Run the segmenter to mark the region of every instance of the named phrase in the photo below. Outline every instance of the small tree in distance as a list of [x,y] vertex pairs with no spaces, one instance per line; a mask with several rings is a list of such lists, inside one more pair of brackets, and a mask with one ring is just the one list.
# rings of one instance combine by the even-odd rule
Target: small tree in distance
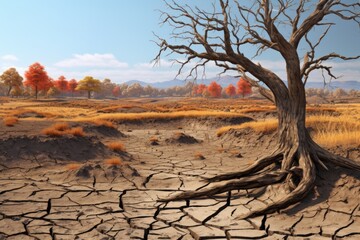
[[10,68],[4,72],[0,77],[0,82],[1,80],[4,84],[4,85],[8,86],[7,95],[8,96],[9,96],[12,89],[15,88],[21,88],[23,79],[16,70],[15,68]]
[[61,92],[63,93],[67,91],[68,89],[68,82],[64,76],[60,76],[54,83],[55,87]]
[[113,90],[112,91],[113,96],[118,98],[121,94],[121,90],[120,86],[115,86]]
[[68,83],[68,89],[71,93],[73,98],[74,95],[74,91],[75,93],[76,88],[78,85],[77,81],[75,79],[71,79]]
[[204,91],[208,88],[207,87],[205,84],[199,84],[197,88],[197,90],[196,94],[202,96]]
[[208,87],[208,91],[211,97],[216,98],[217,98],[221,97],[222,87],[214,81],[210,83]]
[[237,94],[238,94],[242,95],[243,99],[246,95],[248,95],[252,93],[252,89],[250,83],[248,82],[242,78],[241,77],[237,83]]
[[78,83],[78,87],[77,85],[76,90],[80,90],[87,91],[88,99],[90,99],[93,92],[97,92],[100,91],[101,87],[101,83],[100,80],[94,78],[90,76],[86,76],[82,81],[81,79]]
[[225,91],[226,95],[230,97],[231,98],[235,96],[236,94],[236,89],[234,85],[230,84],[225,88]]
[[51,87],[50,80],[47,73],[44,68],[41,64],[37,62],[29,66],[29,69],[25,72],[25,76],[26,80],[24,83],[25,86],[30,86],[35,92],[35,96],[37,100],[38,95],[38,92],[42,90],[46,91]]

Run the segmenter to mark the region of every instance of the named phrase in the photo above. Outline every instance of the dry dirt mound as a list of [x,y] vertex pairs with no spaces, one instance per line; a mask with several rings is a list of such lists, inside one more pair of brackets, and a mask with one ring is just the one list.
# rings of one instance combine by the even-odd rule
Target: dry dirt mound
[[104,144],[103,144],[93,137],[68,137],[52,138],[33,136],[35,137],[18,136],[16,137],[11,137],[0,141],[0,150],[1,156],[7,160],[33,159],[35,157],[41,155],[45,155],[47,158],[59,160],[63,160],[82,161],[95,158],[96,157],[104,154],[108,151]]
[[90,133],[94,135],[100,135],[108,137],[126,137],[126,135],[116,129],[115,128],[102,125],[101,126],[87,125],[84,127],[85,132]]
[[183,133],[175,133],[174,136],[165,140],[167,143],[174,144],[180,143],[185,144],[192,144],[199,143],[199,140],[198,140],[193,137],[189,135],[187,135]]

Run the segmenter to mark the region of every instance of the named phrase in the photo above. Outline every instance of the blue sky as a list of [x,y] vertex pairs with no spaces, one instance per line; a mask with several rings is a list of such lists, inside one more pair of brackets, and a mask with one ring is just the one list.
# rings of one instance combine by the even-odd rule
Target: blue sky
[[[170,80],[176,76],[177,66],[172,66],[165,58],[160,67],[153,67],[150,63],[157,53],[157,46],[151,41],[155,39],[153,33],[166,37],[171,30],[167,26],[160,27],[160,14],[156,9],[164,9],[164,4],[162,0],[133,0],[129,1],[117,0],[0,0],[0,73],[10,67],[15,66],[21,74],[34,62],[39,62],[44,65],[50,76],[55,79],[62,75],[68,78],[82,79],[85,75],[91,75],[100,79],[109,78],[118,83],[129,80],[136,79],[150,82]],[[326,46],[321,51],[338,51],[344,54],[360,54],[360,29],[353,24],[341,25],[326,38]],[[360,61],[353,61],[349,63],[333,63],[336,73],[343,76],[342,80],[360,80]],[[266,54],[258,59],[263,65],[272,69],[282,76],[283,72],[283,63],[277,55]],[[218,73],[218,69],[210,67],[206,77],[213,77]],[[202,8],[209,4],[209,1],[195,0],[196,4]],[[315,75],[313,80],[320,81],[319,75]]]

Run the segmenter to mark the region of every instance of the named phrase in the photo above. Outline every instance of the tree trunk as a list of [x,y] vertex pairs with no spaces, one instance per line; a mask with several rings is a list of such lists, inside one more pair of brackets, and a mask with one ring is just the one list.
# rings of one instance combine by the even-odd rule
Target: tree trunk
[[90,99],[91,95],[91,91],[88,91],[88,99]]
[[10,85],[7,93],[7,96],[9,96],[12,89],[12,85],[11,87]]
[[36,84],[35,89],[35,93],[36,99],[37,101],[38,91],[38,86]]

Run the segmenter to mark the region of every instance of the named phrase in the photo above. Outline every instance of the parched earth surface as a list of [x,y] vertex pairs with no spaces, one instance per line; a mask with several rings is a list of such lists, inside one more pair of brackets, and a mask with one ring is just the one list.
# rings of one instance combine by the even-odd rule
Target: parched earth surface
[[[287,193],[280,185],[249,191],[233,191],[210,198],[166,203],[157,202],[157,200],[182,191],[200,189],[207,185],[202,178],[239,170],[252,162],[260,156],[269,153],[273,150],[275,136],[257,134],[249,130],[228,133],[220,138],[215,135],[215,130],[221,123],[221,119],[211,119],[193,120],[189,119],[165,122],[149,121],[142,123],[121,123],[117,129],[84,125],[87,137],[65,137],[55,138],[40,135],[38,129],[52,124],[45,121],[30,124],[22,122],[15,128],[5,128],[1,125],[0,154],[0,239],[176,239],[360,239],[360,173],[333,167],[330,171],[320,170],[316,187],[307,198],[298,204],[278,213],[244,220],[239,218],[245,213],[269,203]],[[122,141],[126,147],[126,153],[116,153],[107,148],[105,144],[112,141]],[[360,149],[331,149],[338,153],[360,161]],[[104,160],[114,156],[123,159],[121,165],[107,165]],[[70,163],[80,163],[81,167],[72,170],[66,165]]]

